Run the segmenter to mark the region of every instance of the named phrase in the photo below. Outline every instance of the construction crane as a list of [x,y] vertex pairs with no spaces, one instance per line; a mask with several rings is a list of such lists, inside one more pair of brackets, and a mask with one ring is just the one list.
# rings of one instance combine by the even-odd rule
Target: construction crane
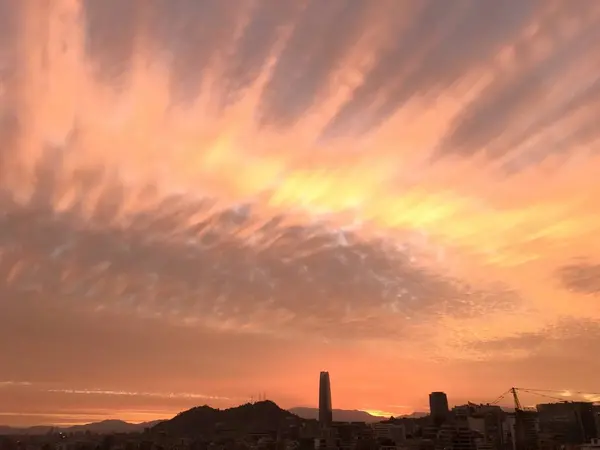
[[[564,395],[565,391],[563,390],[536,389],[530,388],[522,388],[512,387],[503,393],[495,400],[490,404],[497,404],[510,394],[513,399],[515,410],[523,411],[524,409],[518,395],[519,392],[521,392],[538,396],[553,400],[560,403],[574,403],[574,400],[565,399]],[[568,391],[569,395],[592,396],[600,398],[600,393],[593,393],[577,391]],[[562,397],[549,395],[549,393],[562,394]],[[600,401],[594,401],[591,403],[600,403]]]
[[509,390],[512,394],[515,406],[515,410],[519,411],[523,409],[519,400],[517,392],[517,388],[513,387]]
[[537,446],[538,436],[535,424],[535,413],[529,409],[523,408],[518,393],[520,388],[512,387],[497,398],[492,404],[497,404],[507,396],[511,395],[514,403],[515,413],[514,417],[515,419],[514,426],[509,433],[513,434],[515,447],[518,450],[537,450]]
[[501,401],[508,395],[511,394],[514,402],[515,410],[520,411],[524,410],[518,396],[518,392],[519,388],[513,387],[512,387],[503,393],[490,404],[495,405],[496,405]]
[[[523,407],[519,398],[519,392],[536,395],[542,397],[553,400],[554,403],[573,404],[573,413],[582,437],[587,438],[586,428],[582,414],[584,414],[580,408],[576,406],[580,401],[565,398],[566,395],[571,396],[578,396],[586,398],[587,403],[600,403],[600,394],[577,391],[566,391],[543,389],[520,388],[512,387],[497,398],[492,404],[497,404],[506,397],[510,395],[513,399],[515,410],[515,436],[518,450],[536,450],[534,443],[536,433],[530,423],[532,419],[531,414],[538,414],[530,408]],[[595,397],[596,401],[588,401]]]

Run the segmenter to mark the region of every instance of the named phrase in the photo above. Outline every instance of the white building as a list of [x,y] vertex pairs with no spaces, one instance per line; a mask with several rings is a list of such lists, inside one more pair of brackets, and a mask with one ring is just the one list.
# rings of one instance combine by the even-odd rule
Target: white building
[[389,439],[397,443],[404,442],[406,439],[406,432],[404,424],[380,423],[375,423],[371,425],[373,430],[375,438],[380,439]]

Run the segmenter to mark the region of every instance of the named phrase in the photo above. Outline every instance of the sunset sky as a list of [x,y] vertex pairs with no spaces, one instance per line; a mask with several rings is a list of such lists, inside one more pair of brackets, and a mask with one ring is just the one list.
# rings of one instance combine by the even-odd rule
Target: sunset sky
[[[600,0],[0,0],[0,425],[69,424],[117,418],[135,422],[165,418],[202,403],[222,408],[244,403],[261,391],[282,407],[317,406],[319,370],[331,372],[333,408],[367,410],[396,415],[428,410],[428,392],[443,389],[452,403],[492,401],[511,386],[584,392],[586,400],[600,399],[600,294]],[[543,399],[523,396],[526,405]]]

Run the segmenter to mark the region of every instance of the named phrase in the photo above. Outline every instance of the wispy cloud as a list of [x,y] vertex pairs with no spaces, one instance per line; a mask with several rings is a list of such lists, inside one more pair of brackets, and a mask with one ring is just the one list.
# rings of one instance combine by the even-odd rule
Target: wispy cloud
[[29,382],[21,381],[0,381],[0,388],[5,387],[12,387],[25,386],[29,386],[33,385]]
[[212,400],[232,400],[231,398],[218,396],[194,393],[170,392],[165,393],[153,392],[142,392],[120,391],[112,390],[90,389],[48,389],[47,392],[83,395],[96,395],[119,396],[146,397],[152,397],[170,399],[189,399]]

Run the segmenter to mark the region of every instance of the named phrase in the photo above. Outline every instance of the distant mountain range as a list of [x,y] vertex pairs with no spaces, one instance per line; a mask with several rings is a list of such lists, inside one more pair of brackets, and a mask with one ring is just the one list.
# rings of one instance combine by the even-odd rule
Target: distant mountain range
[[[46,434],[52,430],[61,431],[67,433],[89,432],[99,434],[124,433],[132,433],[141,432],[148,427],[154,432],[163,432],[176,435],[210,434],[225,429],[244,431],[265,431],[275,429],[284,424],[299,423],[318,419],[318,408],[297,407],[286,410],[282,409],[272,401],[261,401],[221,410],[206,406],[196,407],[181,413],[169,420],[147,422],[135,424],[119,420],[108,420],[82,425],[67,427],[39,426],[27,428],[20,428],[0,426],[0,435],[37,435]],[[359,422],[374,423],[388,419],[372,415],[364,411],[356,410],[344,410],[334,409],[333,414],[334,421],[345,422]],[[427,413],[415,413],[403,417],[412,418],[424,417]]]
[[[333,409],[333,420],[340,422],[361,422],[372,423],[379,422],[387,418],[372,415],[367,412],[359,410],[349,410]],[[319,412],[318,408],[302,407],[296,407],[289,410],[292,413],[304,419],[318,419]]]
[[[365,411],[359,410],[351,410],[333,409],[333,420],[340,422],[359,422],[374,423],[387,420],[390,417],[376,416]],[[318,408],[302,407],[297,407],[289,409],[289,411],[304,419],[318,419]],[[429,415],[429,413],[421,412],[415,412],[409,415],[395,416],[398,418],[402,417],[405,418],[419,418]]]
[[102,434],[121,433],[129,433],[142,432],[144,429],[153,427],[162,421],[154,421],[135,424],[119,420],[107,420],[81,425],[77,425],[68,427],[50,426],[37,426],[26,428],[21,428],[4,426],[0,426],[0,435],[39,435],[46,434],[52,430],[61,431],[67,433],[76,433],[88,431],[92,433]]

